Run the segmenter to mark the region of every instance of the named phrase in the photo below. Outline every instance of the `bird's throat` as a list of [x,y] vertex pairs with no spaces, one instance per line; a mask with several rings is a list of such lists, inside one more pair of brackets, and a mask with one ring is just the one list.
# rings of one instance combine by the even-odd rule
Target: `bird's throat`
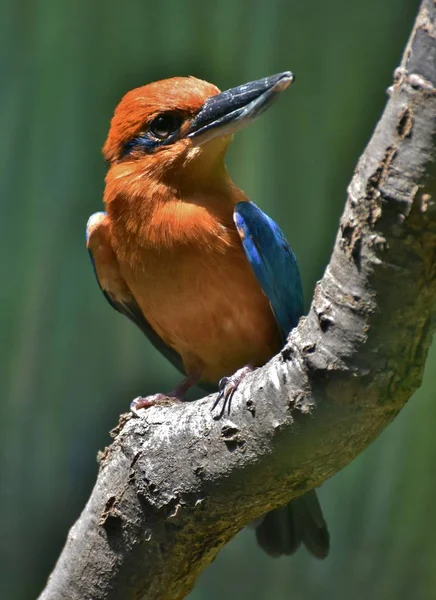
[[198,179],[195,186],[189,184],[189,178],[175,185],[171,180],[146,176],[126,164],[108,173],[105,195],[105,206],[111,222],[113,240],[117,246],[136,253],[138,249],[157,250],[161,253],[171,250],[176,251],[190,247],[196,251],[206,251],[208,247],[216,244],[225,246],[234,243],[238,238],[233,221],[234,204],[247,199],[244,193],[234,185],[226,172],[217,180]]

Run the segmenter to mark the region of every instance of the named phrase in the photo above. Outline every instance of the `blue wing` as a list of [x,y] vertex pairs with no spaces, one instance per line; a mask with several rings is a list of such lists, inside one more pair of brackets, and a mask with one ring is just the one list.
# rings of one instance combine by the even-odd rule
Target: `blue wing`
[[275,222],[251,202],[240,202],[235,206],[234,215],[234,220],[241,239],[248,260],[258,280],[263,292],[267,297],[281,333],[284,342],[288,334],[297,324],[303,313],[303,299],[300,275],[295,255],[286,240],[283,233]]
[[111,245],[106,216],[106,212],[99,212],[92,215],[88,221],[86,232],[86,242],[96,278],[100,288],[111,306],[120,313],[125,315],[139,327],[156,349],[162,353],[180,372],[184,373],[182,361],[178,353],[165,343],[153,329],[146,319],[121,274],[116,257]]

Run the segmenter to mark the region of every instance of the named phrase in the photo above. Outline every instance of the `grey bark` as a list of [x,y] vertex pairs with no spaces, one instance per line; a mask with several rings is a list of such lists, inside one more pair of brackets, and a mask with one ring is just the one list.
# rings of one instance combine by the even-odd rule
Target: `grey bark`
[[243,382],[233,400],[232,415],[217,419],[210,413],[211,397],[188,404],[147,409],[140,419],[124,419],[111,446],[100,456],[100,470],[93,492],[77,523],[72,527],[63,551],[40,598],[44,600],[75,599],[145,599],[174,600],[185,597],[202,571],[236,532],[260,515],[321,484],[363,451],[396,415],[419,386],[435,323],[436,301],[436,209],[431,197],[431,172],[434,168],[436,119],[436,5],[434,0],[423,1],[400,67],[396,70],[385,111],[355,170],[330,262],[315,291],[310,313],[291,334],[281,353]]

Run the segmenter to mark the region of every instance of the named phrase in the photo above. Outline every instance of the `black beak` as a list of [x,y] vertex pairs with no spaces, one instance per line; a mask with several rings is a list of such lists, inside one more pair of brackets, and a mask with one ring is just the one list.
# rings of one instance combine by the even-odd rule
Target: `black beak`
[[218,94],[207,99],[204,105],[194,118],[186,134],[190,138],[198,138],[199,145],[213,137],[232,134],[256,118],[268,108],[277,98],[280,92],[284,91],[295,78],[291,72],[287,71],[282,73],[244,84]]

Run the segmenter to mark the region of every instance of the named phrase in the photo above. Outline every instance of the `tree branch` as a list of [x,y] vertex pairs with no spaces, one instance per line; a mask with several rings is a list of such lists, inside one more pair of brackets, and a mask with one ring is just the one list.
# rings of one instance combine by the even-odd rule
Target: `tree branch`
[[351,183],[332,257],[321,282],[317,285],[309,314],[291,334],[286,347],[270,363],[246,379],[234,399],[231,417],[214,420],[210,412],[211,397],[178,406],[149,408],[140,419],[129,419],[101,458],[98,480],[82,515],[71,530],[64,549],[42,595],[41,600],[141,598],[165,600],[183,599],[192,587],[196,578],[235,533],[261,514],[322,483],[363,451],[395,416],[419,386],[435,323],[436,301],[436,211],[426,183],[435,154],[434,139],[436,125],[436,1],[423,1],[383,115],[359,162]]

